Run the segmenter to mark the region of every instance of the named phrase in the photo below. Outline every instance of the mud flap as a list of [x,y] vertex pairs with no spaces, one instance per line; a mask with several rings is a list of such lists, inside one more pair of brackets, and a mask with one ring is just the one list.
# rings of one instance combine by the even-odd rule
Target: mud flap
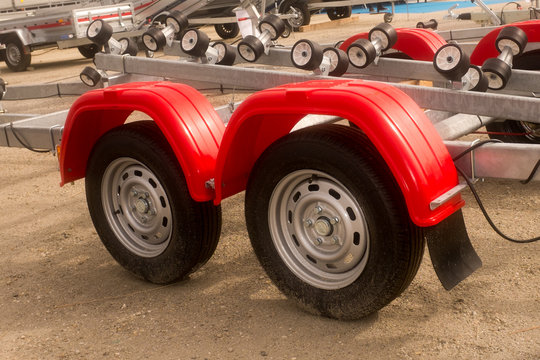
[[468,236],[461,209],[437,225],[423,230],[426,238],[432,263],[436,273],[444,288],[448,291],[475,271],[482,266],[482,262],[473,247]]

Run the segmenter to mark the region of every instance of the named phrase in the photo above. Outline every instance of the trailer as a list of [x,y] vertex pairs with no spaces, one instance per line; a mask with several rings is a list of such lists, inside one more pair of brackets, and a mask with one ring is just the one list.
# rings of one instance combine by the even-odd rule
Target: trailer
[[[445,289],[451,289],[482,265],[469,240],[461,211],[464,203],[460,193],[466,186],[483,177],[535,181],[540,180],[540,143],[459,141],[460,137],[498,119],[539,124],[540,100],[530,94],[538,92],[539,72],[511,69],[511,77],[505,79],[505,89],[514,93],[460,91],[463,82],[452,78],[462,53],[450,44],[435,45],[432,38],[418,36],[432,53],[432,62],[379,57],[381,48],[397,44],[388,26],[376,26],[362,41],[354,40],[348,48],[350,65],[344,77],[327,77],[308,55],[315,47],[298,46],[287,51],[291,62],[315,64],[304,72],[281,71],[188,61],[176,61],[97,53],[95,60],[104,88],[92,90],[79,97],[68,111],[5,123],[0,128],[0,145],[58,150],[62,185],[84,178],[90,215],[105,247],[120,264],[136,275],[154,283],[169,283],[182,279],[208,261],[217,246],[221,225],[221,201],[245,190],[246,222],[253,249],[265,271],[281,291],[309,310],[332,318],[357,319],[379,310],[404,291],[417,272],[426,241],[434,268]],[[195,87],[247,88],[258,91],[240,103],[215,109]],[[503,26],[485,40],[502,47],[497,59],[506,62],[512,49],[520,46],[518,30]],[[365,80],[369,77],[428,79],[445,86],[431,87]],[[372,47],[379,54],[366,65],[355,52]],[[519,25],[535,44],[539,22]],[[143,112],[153,121],[124,122],[133,111]],[[272,54],[286,51],[275,49],[257,60],[271,62]],[[190,51],[189,41],[173,43]],[[418,49],[413,42],[401,52]],[[269,36],[262,31],[258,41]],[[236,50],[242,58],[240,44]]]

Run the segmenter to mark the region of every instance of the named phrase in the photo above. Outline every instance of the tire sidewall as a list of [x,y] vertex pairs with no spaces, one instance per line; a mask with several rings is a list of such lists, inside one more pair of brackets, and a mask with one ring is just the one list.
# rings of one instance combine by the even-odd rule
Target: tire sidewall
[[[127,138],[119,138],[112,130],[100,139],[91,155],[87,169],[86,184],[87,201],[91,216],[97,232],[106,248],[118,263],[138,276],[155,283],[169,283],[180,279],[189,273],[197,262],[202,245],[197,240],[200,236],[196,222],[197,217],[196,209],[190,196],[181,171],[178,164],[174,169],[168,168],[174,164],[168,157],[167,151],[161,152],[150,144],[140,141],[137,137]],[[103,175],[108,165],[113,161],[122,157],[132,158],[142,163],[154,173],[165,190],[171,210],[173,226],[169,245],[163,252],[154,257],[147,258],[136,255],[127,249],[117,239],[106,218],[101,197],[101,190]]]
[[[336,166],[336,157],[343,158],[351,155],[339,153],[333,154],[316,142],[296,147],[283,146],[284,141],[280,141],[265,152],[253,172],[266,175],[250,178],[246,195],[246,213],[253,212],[251,218],[260,220],[260,224],[255,224],[246,219],[253,247],[262,265],[271,279],[286,295],[296,297],[309,311],[336,318],[360,317],[379,309],[395,298],[402,290],[390,294],[386,293],[388,283],[406,281],[398,279],[406,275],[395,271],[396,268],[402,268],[404,264],[393,266],[400,261],[400,254],[409,251],[407,243],[400,234],[400,229],[407,226],[395,220],[404,216],[403,209],[393,207],[391,199],[397,192],[393,189],[394,195],[381,190],[377,180],[367,174],[379,172],[365,162],[357,160],[349,166]],[[340,181],[358,201],[368,225],[369,239],[369,257],[365,268],[358,278],[351,284],[338,290],[326,290],[314,287],[300,280],[287,266],[280,257],[270,235],[267,211],[272,191],[283,177],[296,170],[306,169],[307,162],[311,163],[309,169],[325,172]],[[265,168],[274,168],[272,172],[257,170],[263,163]],[[282,161],[294,153],[294,160]],[[352,157],[344,161],[353,161]]]

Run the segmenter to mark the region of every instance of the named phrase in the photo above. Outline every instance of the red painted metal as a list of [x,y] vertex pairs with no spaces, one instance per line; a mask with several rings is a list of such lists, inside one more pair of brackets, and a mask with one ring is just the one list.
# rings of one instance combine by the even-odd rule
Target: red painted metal
[[132,83],[89,92],[83,95],[73,104],[68,115],[64,130],[59,158],[62,184],[76,180],[85,176],[87,161],[95,142],[110,129],[122,125],[133,111],[143,112],[155,121],[167,139],[182,167],[192,197],[198,201],[208,201],[214,198],[213,192],[205,186],[205,182],[213,177],[218,150],[224,131],[224,125],[212,106],[202,94],[186,85],[163,82]]
[[[435,53],[442,46],[446,44],[446,42],[441,36],[429,29],[413,29],[404,28],[400,29],[395,29],[398,35],[396,44],[392,48],[404,53],[414,60],[428,61],[432,61]],[[368,32],[357,34],[345,40],[339,48],[346,52],[348,48],[355,40],[362,38],[368,38]]]
[[504,25],[492,31],[482,38],[477,45],[471,55],[470,58],[471,63],[480,66],[483,64],[486,59],[496,57],[500,54],[496,48],[495,42],[498,35],[502,28],[508,26],[515,26],[521,28],[526,34],[529,43],[540,42],[540,20],[530,20],[526,21]]
[[215,180],[216,188],[215,204],[219,204],[222,199],[244,190],[253,165],[265,149],[279,138],[288,134],[295,124],[307,114],[335,115],[347,119],[360,127],[369,137],[388,165],[403,193],[412,220],[419,226],[431,226],[437,224],[465,204],[459,195],[433,212],[429,207],[430,202],[458,184],[458,177],[452,160],[440,137],[423,112],[410,97],[391,85],[357,80],[323,80],[287,85],[259,92],[246,99],[234,113],[225,132],[218,156]]
[[[204,97],[190,86],[165,82],[126,84],[86,93],[75,102],[68,115],[62,141],[62,148],[59,156],[62,184],[84,177],[88,158],[95,143],[105,132],[124,123],[127,117],[134,111],[144,112],[158,124],[178,158],[187,181],[191,196],[198,201],[213,200],[217,205],[225,198],[244,190],[253,165],[265,149],[278,139],[284,136],[307,114],[335,115],[350,120],[366,133],[387,163],[402,191],[412,220],[419,226],[433,226],[465,204],[459,194],[433,212],[429,207],[430,202],[457,185],[457,173],[447,150],[435,129],[419,107],[405,94],[391,85],[357,80],[319,80],[296,84],[291,84],[259,92],[249,97],[234,113],[226,130],[212,107]],[[215,192],[205,186],[206,181],[215,178]]]

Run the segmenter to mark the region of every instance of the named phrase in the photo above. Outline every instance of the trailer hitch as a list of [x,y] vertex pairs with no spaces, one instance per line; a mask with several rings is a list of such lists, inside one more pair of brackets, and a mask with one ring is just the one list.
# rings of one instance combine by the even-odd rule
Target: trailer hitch
[[446,291],[451,289],[475,271],[482,266],[482,262],[473,247],[467,233],[463,216],[462,211],[459,210],[440,223],[434,226],[426,228],[424,232],[433,266],[436,273]]

